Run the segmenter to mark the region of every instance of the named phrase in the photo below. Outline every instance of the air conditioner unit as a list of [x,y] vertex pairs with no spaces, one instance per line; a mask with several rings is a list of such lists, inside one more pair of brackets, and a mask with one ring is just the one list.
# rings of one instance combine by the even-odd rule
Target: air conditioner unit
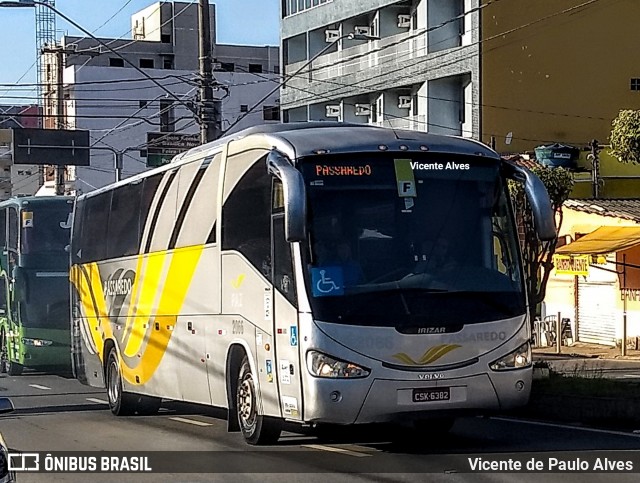
[[336,41],[340,36],[341,35],[340,30],[334,29],[327,29],[329,30],[325,30],[325,39],[327,43],[330,43]]
[[355,104],[355,115],[358,116],[370,116],[371,114],[371,105],[369,104]]
[[402,96],[402,95],[398,97],[398,108],[404,109],[408,109],[411,108],[411,104],[412,98],[411,96]]
[[402,14],[398,14],[398,22],[397,26],[400,28],[410,28],[411,26],[411,15]]
[[354,29],[354,33],[358,35],[370,35],[370,30],[371,30],[369,26],[355,26]]
[[326,117],[330,117],[339,118],[341,114],[341,112],[340,105],[327,105],[326,108]]

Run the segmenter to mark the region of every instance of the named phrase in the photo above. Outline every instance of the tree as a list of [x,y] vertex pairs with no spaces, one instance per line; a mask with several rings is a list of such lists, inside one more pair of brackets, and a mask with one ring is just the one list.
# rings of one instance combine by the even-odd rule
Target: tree
[[[532,210],[526,196],[523,184],[513,181],[509,181],[509,188],[519,230],[525,275],[525,286],[529,296],[531,324],[535,318],[537,306],[544,300],[548,279],[553,266],[553,258],[557,240],[547,241],[541,241],[536,234]],[[544,184],[550,197],[552,209],[556,215],[557,229],[560,229],[562,222],[562,205],[568,199],[573,186],[573,177],[568,170],[561,168],[554,168],[537,165],[530,169]]]
[[613,127],[610,136],[610,152],[613,156],[617,157],[620,162],[629,163],[640,164],[640,110],[621,110],[618,115],[614,120],[612,124]]

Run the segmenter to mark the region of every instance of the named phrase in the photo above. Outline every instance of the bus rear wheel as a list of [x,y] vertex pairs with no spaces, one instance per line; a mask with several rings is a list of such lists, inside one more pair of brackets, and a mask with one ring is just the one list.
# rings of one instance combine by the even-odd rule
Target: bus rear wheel
[[253,445],[260,445],[273,444],[277,442],[281,433],[281,425],[278,419],[266,417],[259,414],[258,399],[254,377],[247,356],[245,355],[239,370],[236,395],[236,402],[238,421],[244,438],[247,443]]
[[122,378],[120,368],[119,360],[115,346],[109,352],[105,374],[106,376],[106,385],[109,404],[111,412],[115,415],[119,416],[130,415],[134,414],[136,409],[135,398],[132,394],[123,392]]
[[109,405],[112,413],[118,416],[131,415],[135,414],[142,415],[152,415],[157,413],[161,405],[162,399],[150,396],[127,393],[123,391],[122,379],[117,351],[114,346],[109,353],[106,371],[106,383]]

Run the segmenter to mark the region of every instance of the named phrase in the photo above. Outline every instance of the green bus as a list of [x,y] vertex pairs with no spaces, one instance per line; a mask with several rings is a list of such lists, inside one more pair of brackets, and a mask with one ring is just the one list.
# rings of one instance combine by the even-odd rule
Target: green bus
[[12,375],[20,375],[25,367],[42,371],[69,372],[71,367],[70,355],[69,255],[68,250],[74,197],[61,196],[49,197],[34,196],[12,198],[0,203],[0,243],[2,247],[0,258],[0,343],[2,372]]

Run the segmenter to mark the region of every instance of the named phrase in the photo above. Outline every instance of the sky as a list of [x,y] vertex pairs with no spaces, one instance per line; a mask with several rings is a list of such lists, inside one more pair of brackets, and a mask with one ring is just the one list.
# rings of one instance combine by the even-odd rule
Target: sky
[[[35,11],[31,8],[0,8],[0,104],[12,104],[35,103],[35,99],[28,100],[24,97],[35,96],[35,91],[28,91],[33,87],[8,89],[4,84],[32,84],[36,82]],[[279,45],[279,0],[210,0],[210,4],[215,4],[217,20],[217,43],[257,45]],[[131,39],[130,15],[156,2],[152,0],[56,0],[55,8],[98,37],[121,38]],[[56,24],[58,39],[64,35],[85,35],[58,17]],[[105,22],[122,8],[116,16],[101,27]]]

